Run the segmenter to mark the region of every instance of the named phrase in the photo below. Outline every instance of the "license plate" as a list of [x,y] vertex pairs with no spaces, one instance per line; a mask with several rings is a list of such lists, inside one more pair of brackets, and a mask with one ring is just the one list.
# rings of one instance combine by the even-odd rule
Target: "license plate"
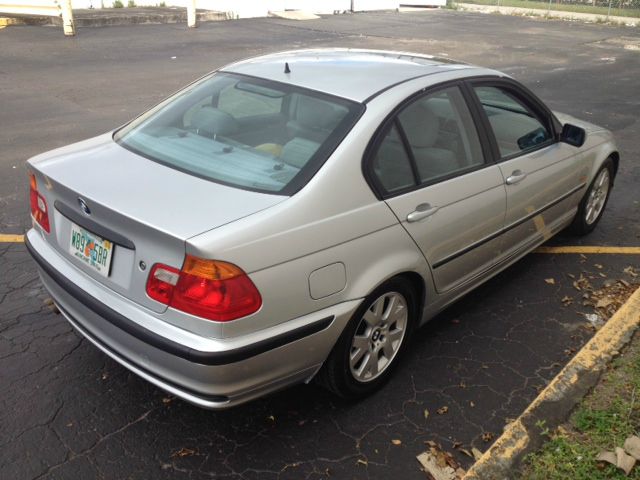
[[96,235],[77,225],[72,222],[69,251],[74,257],[79,259],[89,267],[105,277],[109,276],[113,250],[113,243]]

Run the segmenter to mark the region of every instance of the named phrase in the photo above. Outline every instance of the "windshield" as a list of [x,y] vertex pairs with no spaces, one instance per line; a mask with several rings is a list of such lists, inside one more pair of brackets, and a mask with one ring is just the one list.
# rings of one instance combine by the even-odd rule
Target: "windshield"
[[191,174],[232,186],[269,193],[292,194],[304,185],[320,167],[353,125],[364,107],[358,103],[281,83],[226,73],[218,73],[203,78],[168,99],[121,129],[114,136],[114,140],[122,146],[147,158]]

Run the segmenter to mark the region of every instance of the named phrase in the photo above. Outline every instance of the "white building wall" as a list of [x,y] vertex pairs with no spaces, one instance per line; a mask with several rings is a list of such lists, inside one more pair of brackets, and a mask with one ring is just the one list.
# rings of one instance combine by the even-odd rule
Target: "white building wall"
[[[197,8],[226,12],[230,13],[230,17],[237,18],[266,17],[269,11],[298,10],[303,10],[318,14],[331,14],[337,11],[341,12],[351,10],[352,2],[354,11],[388,10],[398,8],[401,0],[196,0]],[[114,0],[72,0],[73,9],[84,8],[111,8]],[[446,0],[402,0],[402,4],[407,3],[425,5],[444,5]],[[137,6],[159,6],[162,0],[134,0]],[[166,6],[173,6],[185,8],[189,0],[164,0]],[[126,8],[128,0],[120,0]]]

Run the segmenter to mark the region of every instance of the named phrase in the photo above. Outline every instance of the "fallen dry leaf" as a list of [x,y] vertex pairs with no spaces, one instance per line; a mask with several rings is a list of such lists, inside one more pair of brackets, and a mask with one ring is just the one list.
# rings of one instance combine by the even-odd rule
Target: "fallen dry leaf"
[[423,415],[424,413],[424,418],[427,419],[429,418],[430,413],[428,409],[424,409]]
[[175,452],[170,456],[173,457],[181,457],[179,458],[195,455],[196,451],[197,450],[184,447],[179,450]]
[[609,463],[623,470],[628,476],[634,466],[636,462],[635,458],[629,455],[620,447],[616,447],[615,452],[601,452],[596,459],[597,461],[601,461]]
[[478,449],[474,447],[473,446],[471,452],[472,450],[473,457],[475,460],[479,460],[482,456],[483,455],[481,451]]
[[170,397],[164,397],[163,396],[162,401],[165,404],[169,404],[172,400],[172,398]]
[[614,300],[613,300],[609,298],[601,298],[596,304],[596,308],[605,308],[614,303]]
[[448,465],[440,465],[436,456],[430,452],[424,452],[416,457],[419,462],[426,472],[432,476],[434,480],[458,480],[460,478],[456,473],[455,469]]
[[555,283],[555,279],[553,278],[546,278],[544,281],[548,284],[554,285]]
[[634,435],[627,438],[624,443],[623,447],[626,452],[637,460],[640,460],[640,438]]
[[564,296],[561,300],[562,303],[566,306],[567,306],[573,303],[573,301],[570,297],[566,296]]
[[440,415],[443,415],[447,413],[449,409],[448,406],[442,406],[436,410],[436,413]]
[[356,464],[367,466],[368,465],[368,461],[363,459],[358,459],[356,462]]
[[475,403],[472,401],[469,402],[471,408],[474,408],[475,407]]
[[400,439],[392,439],[391,442],[394,445],[401,445],[402,443]]
[[623,272],[628,274],[632,276],[633,277],[637,277],[638,275],[635,270],[632,266],[629,266],[624,269],[623,268]]
[[481,436],[482,440],[485,442],[489,442],[494,439],[494,434],[490,432],[484,432]]

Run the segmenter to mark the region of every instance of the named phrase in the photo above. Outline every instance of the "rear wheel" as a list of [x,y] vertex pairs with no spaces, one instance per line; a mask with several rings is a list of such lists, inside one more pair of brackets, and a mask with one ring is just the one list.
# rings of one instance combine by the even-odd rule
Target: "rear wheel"
[[321,384],[340,396],[349,399],[365,396],[380,388],[390,377],[402,354],[405,350],[415,324],[416,310],[415,294],[410,282],[402,278],[397,277],[380,286],[369,295],[354,314],[324,365],[318,379]]
[[602,216],[610,194],[613,183],[614,167],[612,159],[608,158],[599,170],[580,203],[578,210],[571,226],[571,230],[578,235],[585,235],[593,231]]

